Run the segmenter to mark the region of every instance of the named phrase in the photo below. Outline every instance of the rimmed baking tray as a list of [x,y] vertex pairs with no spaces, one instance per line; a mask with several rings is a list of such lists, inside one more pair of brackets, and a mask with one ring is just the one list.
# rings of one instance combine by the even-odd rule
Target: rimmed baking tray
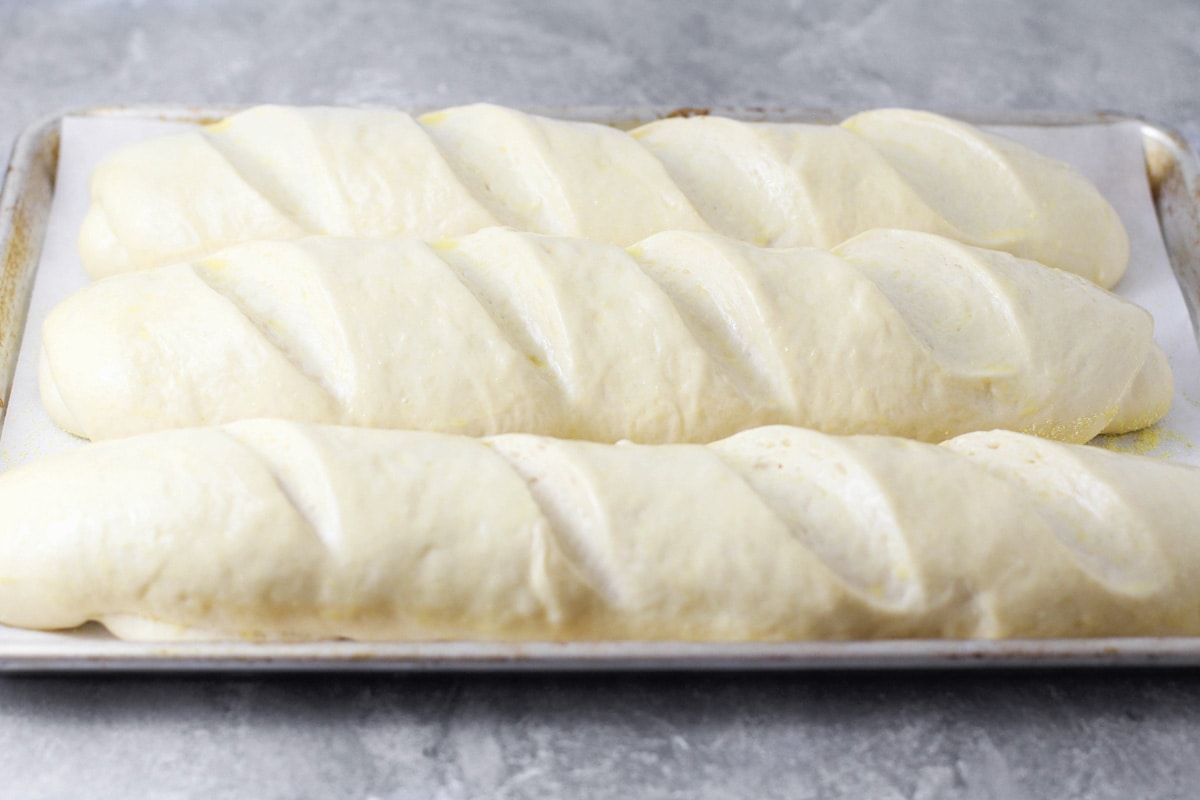
[[[138,643],[115,640],[95,624],[65,635],[0,628],[0,672],[135,671],[349,671],[670,670],[768,670],[797,669],[1200,665],[1200,637],[1021,640],[896,640],[861,642],[799,642],[752,644],[663,642],[498,643],[494,642],[366,643],[337,641],[314,643]],[[54,115],[31,125],[17,140],[0,195],[0,422],[10,395],[16,360],[54,192],[61,122],[67,116],[155,119],[198,123],[216,120],[238,109],[230,107],[143,106],[87,108]],[[1119,113],[969,112],[950,115],[981,125],[1065,126],[1134,121],[1141,130],[1147,173],[1166,247],[1198,339],[1197,310],[1200,306],[1200,167],[1185,140],[1172,129]],[[851,115],[852,110],[816,109],[624,107],[541,107],[526,109],[551,116],[626,126],[674,114],[714,113],[743,119],[832,123]]]

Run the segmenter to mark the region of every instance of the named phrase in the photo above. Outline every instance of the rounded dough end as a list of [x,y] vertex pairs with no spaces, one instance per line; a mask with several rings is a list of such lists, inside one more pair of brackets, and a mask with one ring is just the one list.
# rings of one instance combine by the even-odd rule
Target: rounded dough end
[[1102,433],[1107,434],[1122,434],[1142,429],[1159,421],[1171,407],[1174,388],[1173,375],[1165,354],[1156,342],[1152,347],[1142,368],[1132,381],[1129,388],[1120,403],[1116,414]]
[[86,272],[94,280],[133,269],[127,250],[120,242],[113,231],[103,208],[93,200],[84,218],[78,242],[79,253]]
[[44,347],[39,354],[39,390],[43,406],[50,417],[57,425],[70,434],[83,438],[89,438],[75,416],[66,404],[62,397],[52,371]]
[[[955,176],[958,180],[926,186],[926,193],[939,198],[934,204],[956,228],[951,237],[972,245],[1001,250],[1082,276],[1108,290],[1117,284],[1127,269],[1130,252],[1128,235],[1120,216],[1096,186],[1070,164],[1000,135],[994,134],[958,120],[927,112],[885,107],[861,113],[841,122],[841,126],[865,138],[882,151],[918,190],[929,176]],[[1011,195],[1011,212],[1000,212],[991,202],[977,202],[991,191]]]
[[1097,273],[1094,281],[1103,288],[1111,290],[1117,285],[1126,273],[1130,259],[1131,247],[1127,231],[1117,212],[1105,201],[1097,214],[1106,220],[1097,227],[1096,235],[1103,243],[1098,248],[1098,254],[1095,260]]

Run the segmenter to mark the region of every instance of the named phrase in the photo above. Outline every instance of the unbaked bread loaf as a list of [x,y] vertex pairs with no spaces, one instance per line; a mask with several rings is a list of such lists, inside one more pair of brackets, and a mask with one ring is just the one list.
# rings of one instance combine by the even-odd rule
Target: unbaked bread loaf
[[413,118],[398,111],[263,106],[241,112],[216,125],[135,145],[108,157],[91,178],[92,203],[79,240],[83,263],[93,278],[196,258],[237,242],[313,234],[358,237],[402,235],[431,240],[466,234],[496,224],[547,234],[582,237],[624,246],[664,230],[710,230],[765,246],[832,246],[874,227],[889,227],[937,233],[974,245],[998,249],[1082,275],[1106,287],[1116,284],[1129,259],[1126,232],[1114,211],[1090,183],[1067,166],[1012,142],[935,114],[885,109],[857,115],[839,126],[751,123],[708,117],[662,120],[628,133],[603,125],[553,120],[481,103]]
[[1107,288],[1116,284],[1126,269],[1129,255],[1128,235],[1114,210],[1087,180],[1064,163],[1048,159],[1012,141],[937,114],[885,108],[852,116],[839,126],[750,124],[718,117],[661,120],[631,132],[666,168],[669,175],[707,221],[726,235],[769,246],[809,245],[829,248],[861,232],[878,227],[901,228],[939,234],[971,245],[1000,250],[1079,274]]
[[428,433],[311,427],[276,421],[250,421],[219,428],[174,431],[85,447],[0,475],[0,623],[35,628],[67,628],[95,619],[125,638],[349,638],[369,640],[768,640],[903,637],[1055,637],[1200,633],[1200,549],[1194,545],[1200,510],[1200,470],[1004,432],[970,434],[939,446],[883,437],[839,438],[782,426],[752,430],[712,445],[605,445],[513,434],[481,440]]
[[43,402],[56,423],[76,435],[100,439],[263,416],[371,427],[420,429],[476,435],[523,432],[599,441],[708,442],[757,425],[783,423],[838,433],[880,433],[937,441],[971,430],[1007,428],[1075,442],[1156,422],[1171,404],[1172,378],[1147,313],[1074,275],[926,234],[901,231],[870,231],[833,250],[759,248],[710,233],[669,232],[656,235],[626,250],[585,240],[542,236],[497,228],[434,245],[408,240],[309,239],[239,245],[208,259],[120,276],[93,284],[54,309],[44,325],[41,376]]

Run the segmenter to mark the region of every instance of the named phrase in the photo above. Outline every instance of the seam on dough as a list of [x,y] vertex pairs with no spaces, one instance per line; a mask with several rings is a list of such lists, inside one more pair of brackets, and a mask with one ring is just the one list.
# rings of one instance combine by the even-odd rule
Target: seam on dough
[[[502,120],[501,125],[508,124],[509,130],[505,131],[504,145],[512,150],[524,145],[532,156],[532,163],[523,170],[513,170],[511,157],[501,168],[500,172],[523,172],[527,175],[539,173],[545,176],[546,181],[535,181],[523,176],[517,180],[523,189],[533,185],[539,189],[534,193],[541,199],[537,209],[555,208],[553,200],[558,200],[566,211],[569,227],[565,230],[551,230],[543,226],[534,227],[534,215],[522,213],[490,190],[490,177],[481,170],[476,173],[487,197],[482,199],[470,184],[477,182],[463,178],[463,172],[469,172],[473,162],[469,157],[463,156],[464,170],[460,171],[456,159],[449,157],[443,150],[439,140],[420,119],[416,120],[467,193],[500,222],[529,232],[554,235],[580,236],[578,213],[562,187],[562,182],[538,145],[548,145],[548,138],[540,126],[543,120],[533,115],[521,115],[515,123],[510,119]],[[555,189],[553,198],[543,190],[547,185]],[[565,122],[561,120],[548,120],[552,123]],[[550,219],[552,223],[564,220]],[[507,113],[512,109],[501,109]]]
[[[495,454],[505,461],[526,486],[530,498],[539,510],[546,522],[547,537],[557,548],[564,562],[580,581],[602,599],[609,607],[618,608],[622,604],[617,582],[600,564],[605,560],[588,547],[581,532],[582,525],[573,523],[571,515],[560,513],[548,496],[544,484],[553,484],[565,474],[582,481],[579,470],[559,461],[555,470],[546,469],[544,464],[537,464],[540,468],[529,469],[528,461],[543,462],[547,456],[547,449],[543,445],[532,458],[509,452],[503,440],[493,439],[487,442]],[[589,517],[602,517],[591,503]]]
[[[744,396],[753,401],[782,408],[795,407],[795,402],[787,382],[777,379],[786,372],[786,362],[761,312],[760,303],[752,302],[755,312],[748,322],[766,333],[763,337],[772,347],[766,358],[747,358],[742,355],[746,347],[727,347],[736,343],[736,329],[750,327],[745,324],[722,325],[719,329],[704,329],[693,312],[694,305],[676,297],[643,261],[644,257],[638,254],[636,250],[630,253],[631,258],[648,281],[655,286],[675,312],[709,362],[720,374],[725,375]],[[714,346],[726,345],[731,358],[724,358],[714,354]],[[684,268],[676,264],[663,264],[664,269],[674,271]],[[775,362],[778,368],[773,371],[767,363],[768,359]],[[701,282],[705,294],[711,297],[705,284]],[[714,306],[726,310],[713,299]],[[753,292],[746,290],[745,294],[753,297]],[[744,285],[744,281],[739,281],[739,289]]]
[[[314,143],[313,147],[329,186],[337,194],[338,200],[337,208],[342,218],[339,222],[346,225],[347,229],[362,232],[358,225],[351,224],[350,219],[354,216],[353,210],[356,206],[347,190],[343,171],[337,167],[336,161],[331,154],[334,150],[328,137],[315,135],[310,127],[306,126],[305,134],[311,137]],[[313,225],[305,226],[309,231],[327,233],[334,230],[333,220],[328,218],[322,221],[313,220]]]
[[[899,578],[897,582],[905,587],[894,598],[873,594],[870,586],[849,577],[823,554],[821,549],[805,541],[803,531],[796,529],[804,525],[794,525],[789,522],[795,515],[782,512],[767,493],[760,492],[746,476],[735,461],[726,458],[719,451],[713,451],[720,461],[758,500],[781,525],[795,545],[805,551],[829,573],[851,596],[871,606],[881,606],[890,611],[905,610],[913,606],[915,601],[923,599],[926,593],[925,588],[919,578],[909,570],[910,574]],[[888,540],[900,542],[909,568],[915,565],[908,542],[902,532],[902,527],[889,507],[887,530],[884,534]],[[826,492],[834,503],[849,511],[852,505],[805,476],[805,481],[819,490]]]
[[[413,119],[428,141],[433,150],[437,152],[448,172],[457,182],[463,191],[468,196],[481,208],[491,215],[498,224],[524,230],[523,222],[515,212],[511,212],[503,203],[495,199],[493,193],[484,191],[483,196],[473,188],[476,181],[465,179],[456,161],[445,154],[438,138],[430,133],[427,125],[418,118]],[[487,183],[481,177],[480,183]]]
[[314,540],[319,542],[323,550],[333,555],[339,555],[339,549],[335,544],[335,537],[323,535],[321,527],[305,508],[287,482],[280,475],[272,459],[265,455],[228,428],[218,428],[219,433],[250,454],[254,460],[270,477],[287,503],[304,523]]
[[[1035,442],[1036,447],[1024,453],[992,455],[991,447],[961,454],[975,467],[1030,498],[1029,509],[1044,522],[1054,545],[1077,570],[1107,591],[1135,597],[1147,596],[1163,589],[1166,582],[1159,577],[1171,567],[1158,542],[1118,489],[1114,488],[1063,445]],[[1102,533],[1106,528],[1124,536],[1126,541],[1107,547],[1096,545],[1119,539]],[[1075,513],[1096,525],[1076,525]],[[1141,556],[1140,563],[1133,558],[1134,553]],[[1052,513],[1061,507],[1066,513]]]
[[[493,324],[506,345],[513,351],[524,356],[538,367],[544,366],[548,369],[537,368],[534,373],[560,393],[564,399],[570,397],[571,384],[558,361],[550,356],[549,351],[540,345],[537,337],[532,334],[533,326],[524,316],[520,316],[520,327],[526,335],[522,337],[512,335],[517,326],[505,323],[486,300],[488,295],[478,290],[465,274],[476,268],[473,259],[468,259],[470,266],[463,264],[452,254],[441,252],[431,248],[432,252],[444,265],[447,271],[475,301],[479,308]],[[517,339],[525,338],[534,346],[530,348],[519,346]]]
[[444,149],[440,139],[431,134],[427,126],[418,119],[414,119],[429,142],[431,147],[440,157],[448,173],[457,183],[465,195],[472,199],[478,206],[493,218],[496,226],[511,227],[516,230],[536,232],[530,228],[528,219],[517,211],[510,208],[501,198],[491,191],[489,178],[480,172],[474,177],[468,177],[471,173],[471,165],[464,156],[461,166],[456,158],[449,156],[445,150],[454,149],[448,146]]
[[[1026,243],[1031,237],[1028,231],[1001,231],[1000,235],[990,240],[973,223],[978,220],[951,219],[956,214],[954,203],[948,203],[929,193],[928,188],[924,183],[910,178],[910,174],[923,172],[930,160],[927,154],[888,137],[865,132],[846,125],[845,119],[840,126],[855,133],[868,143],[929,210],[946,223],[953,235],[945,234],[949,239],[990,249],[1009,251]],[[922,115],[921,126],[935,128],[949,139],[957,143],[980,163],[990,166],[989,175],[999,175],[1006,186],[1018,188],[1020,196],[1027,208],[1037,209],[1036,195],[1006,154],[989,139],[984,131],[973,127],[967,128],[958,123],[939,116]],[[914,165],[916,169],[907,169],[908,164]]]
[[[132,603],[137,604],[141,603],[147,596],[163,573],[167,569],[169,557],[161,557],[149,576],[146,576],[136,590]],[[104,616],[103,612],[98,612],[90,615],[88,619],[99,620]]]
[[299,219],[297,214],[288,212],[256,182],[251,180],[247,173],[237,162],[243,157],[235,143],[210,135],[202,137],[207,145],[223,159],[246,187],[270,206],[274,211],[300,229],[310,233],[319,233],[322,229],[319,224],[309,224],[316,221],[308,221]]
[[228,302],[259,334],[266,343],[278,352],[281,356],[297,373],[310,381],[332,401],[335,409],[344,410],[344,405],[335,388],[329,384],[327,376],[307,369],[286,344],[261,321],[234,291],[229,290],[210,279],[205,269],[193,263],[189,265],[192,272],[200,282],[216,295]]

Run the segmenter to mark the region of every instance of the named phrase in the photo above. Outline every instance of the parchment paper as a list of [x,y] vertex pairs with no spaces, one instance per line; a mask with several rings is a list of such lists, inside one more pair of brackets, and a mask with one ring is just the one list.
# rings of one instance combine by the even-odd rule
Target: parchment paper
[[[1097,185],[1121,215],[1131,238],[1131,264],[1116,292],[1150,310],[1156,322],[1156,336],[1168,355],[1176,380],[1175,402],[1169,415],[1155,427],[1122,437],[1101,437],[1093,443],[1116,450],[1145,454],[1200,464],[1200,453],[1192,445],[1200,439],[1200,353],[1161,237],[1146,178],[1141,135],[1136,123],[1055,128],[1009,127],[996,130],[1049,155],[1071,163]],[[43,411],[38,394],[37,369],[42,322],[52,307],[89,282],[77,257],[76,240],[88,202],[87,178],[101,159],[119,147],[189,126],[183,123],[99,118],[66,118],[63,125],[56,189],[4,428],[0,435],[0,471],[42,456],[80,446],[84,442],[60,431]]]

